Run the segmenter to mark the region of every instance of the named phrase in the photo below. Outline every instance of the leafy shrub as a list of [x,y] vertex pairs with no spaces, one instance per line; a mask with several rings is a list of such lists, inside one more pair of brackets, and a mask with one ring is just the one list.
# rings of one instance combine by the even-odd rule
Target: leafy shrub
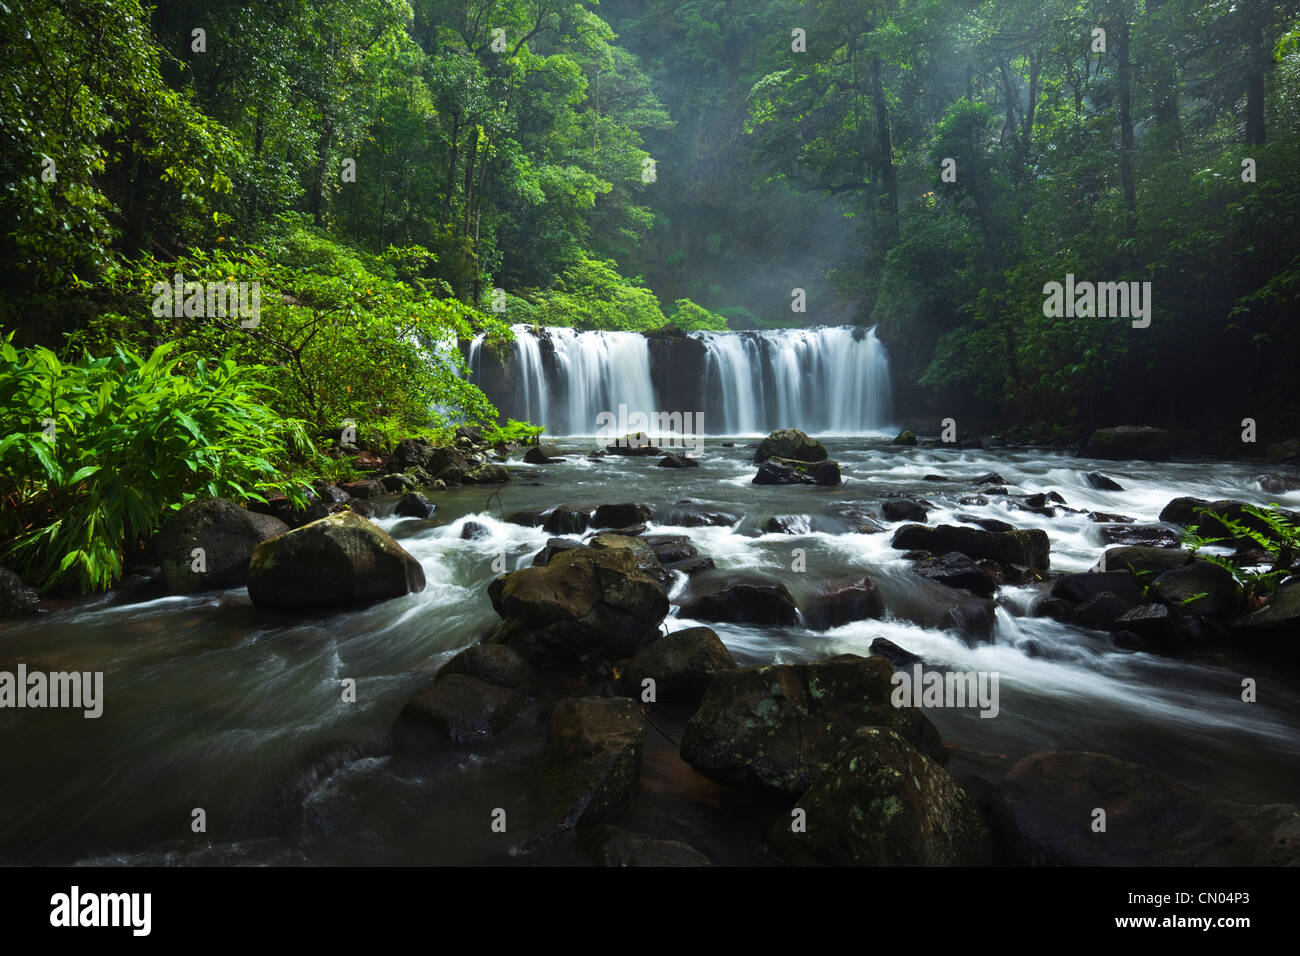
[[1,551],[20,573],[43,586],[87,591],[111,586],[122,574],[123,551],[157,530],[170,509],[199,494],[244,500],[279,491],[301,503],[303,491],[280,473],[290,453],[310,448],[302,422],[283,419],[264,403],[269,391],[254,378],[262,370],[240,366],[228,357],[212,363],[200,358],[181,374],[192,358],[178,354],[175,345],[161,346],[146,358],[119,346],[113,355],[93,359],[88,353],[67,364],[46,348],[14,349],[11,336],[0,347],[0,405],[8,428],[0,441]]
[[[1277,508],[1264,509],[1251,505],[1243,505],[1242,512],[1259,522],[1257,526],[1201,508],[1196,511],[1215,520],[1230,531],[1230,535],[1207,537],[1201,535],[1199,527],[1188,528],[1183,542],[1194,554],[1228,571],[1246,597],[1250,606],[1257,605],[1281,583],[1294,573],[1297,556],[1300,552],[1300,530]],[[1269,556],[1269,570],[1262,570],[1257,566],[1247,566],[1238,558],[1202,551],[1206,547],[1219,544],[1229,544],[1244,540],[1252,541]]]

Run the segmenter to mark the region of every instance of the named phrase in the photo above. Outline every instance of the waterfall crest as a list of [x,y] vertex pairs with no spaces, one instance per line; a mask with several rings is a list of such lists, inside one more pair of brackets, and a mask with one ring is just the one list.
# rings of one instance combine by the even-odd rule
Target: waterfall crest
[[597,431],[597,415],[621,408],[650,415],[658,411],[702,412],[707,433],[717,435],[764,434],[779,427],[797,427],[815,433],[858,434],[888,430],[892,414],[888,359],[873,329],[848,326],[744,332],[697,332],[682,336],[648,336],[638,333],[547,328],[539,336],[528,326],[516,325],[513,352],[504,365],[484,354],[481,335],[471,343],[467,357],[471,376],[505,416],[544,425],[551,435],[591,435]]

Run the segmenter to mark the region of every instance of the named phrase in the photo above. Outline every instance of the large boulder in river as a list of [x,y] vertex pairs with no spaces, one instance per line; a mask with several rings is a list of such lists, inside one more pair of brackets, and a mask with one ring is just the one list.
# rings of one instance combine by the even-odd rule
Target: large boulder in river
[[[1091,866],[1231,866],[1300,864],[1300,812],[1292,805],[1251,806],[1211,800],[1146,767],[1094,752],[1048,751],[1019,760],[997,788],[997,810],[1015,862],[1022,865]],[[1097,809],[1105,812],[1106,831],[1099,834],[1092,829]]]
[[591,526],[598,528],[624,528],[642,524],[651,519],[653,513],[647,505],[636,503],[622,503],[618,504],[604,504],[597,507],[591,519]]
[[843,483],[838,463],[830,460],[808,463],[776,457],[771,457],[762,462],[756,475],[752,481],[753,484],[764,485],[809,484],[827,486],[837,486]]
[[805,827],[797,831],[784,819],[772,829],[772,849],[789,864],[841,866],[960,866],[976,862],[987,845],[988,832],[977,806],[940,765],[931,760],[890,729],[870,726],[856,729],[824,771],[794,805],[806,814]]
[[882,618],[886,610],[883,599],[873,582],[865,577],[856,581],[830,585],[805,599],[801,608],[806,626],[813,631],[824,631],[856,621]]
[[884,658],[846,655],[815,663],[744,668],[716,674],[696,714],[688,721],[681,742],[681,756],[703,775],[729,786],[789,797],[803,793],[829,764],[860,725],[888,726],[929,756],[943,763],[947,757],[933,724],[916,708],[896,708],[891,704],[893,666]]
[[503,645],[480,644],[470,646],[456,655],[438,670],[435,680],[454,674],[464,674],[524,694],[530,693],[535,680],[533,668],[518,653]]
[[1143,584],[1149,583],[1150,577],[1189,564],[1193,559],[1193,555],[1184,549],[1132,545],[1108,548],[1102,555],[1097,564],[1097,570],[1104,572],[1129,572],[1141,580]]
[[426,582],[421,564],[376,524],[349,511],[327,517],[261,543],[253,553],[248,572],[248,594],[257,607],[286,608],[328,607],[380,601],[423,590]]
[[481,738],[498,734],[513,724],[518,717],[522,703],[522,697],[515,691],[463,673],[451,673],[437,679],[434,684],[411,699],[402,711],[401,717],[414,722],[428,724],[459,746]]
[[[274,517],[250,512],[225,498],[193,499],[172,516],[157,535],[156,550],[168,588],[174,593],[186,593],[212,588],[238,587],[248,581],[250,560],[260,544],[290,530],[286,523]],[[195,549],[202,549],[202,555],[195,555]]]
[[755,463],[760,463],[774,457],[792,461],[810,463],[822,461],[828,458],[827,451],[822,444],[799,429],[788,428],[774,431],[761,442],[753,459]]
[[572,698],[559,701],[551,715],[543,758],[548,823],[557,828],[568,828],[603,822],[628,801],[639,774],[644,741],[644,725],[636,703],[626,697],[609,698]]
[[623,674],[623,686],[626,693],[638,700],[643,699],[646,678],[654,681],[655,701],[682,700],[699,701],[716,674],[737,667],[734,659],[713,630],[707,627],[692,627],[671,633],[645,646],[632,658]]
[[680,606],[680,616],[689,619],[763,625],[792,625],[798,622],[798,610],[795,601],[783,584],[736,583],[726,585],[711,592],[694,594],[684,598]]
[[1094,430],[1079,449],[1078,456],[1112,460],[1132,460],[1165,461],[1172,456],[1174,449],[1173,433],[1168,430],[1147,426],[1121,425]]
[[923,550],[939,555],[955,551],[977,560],[988,559],[1004,564],[1017,564],[1045,570],[1049,567],[1049,540],[1045,531],[1039,529],[996,532],[975,528],[947,525],[934,527],[912,524],[899,528],[891,542],[894,548],[902,550]]
[[[1196,526],[1202,535],[1213,536],[1238,537],[1235,532],[1216,518],[1221,517],[1240,524],[1249,529],[1271,535],[1272,531],[1266,522],[1246,511],[1247,503],[1229,499],[1210,501],[1192,497],[1179,497],[1169,502],[1160,514],[1160,520],[1185,527]],[[1300,512],[1279,509],[1282,516],[1293,524],[1300,524]],[[1241,535],[1239,540],[1249,543],[1253,540]]]
[[488,592],[495,610],[504,619],[488,640],[512,647],[533,665],[546,667],[575,663],[595,654],[610,660],[627,657],[660,635],[658,627],[668,611],[668,601],[662,584],[641,567],[642,552],[628,547],[579,547],[551,555],[547,564],[507,573],[491,582]]

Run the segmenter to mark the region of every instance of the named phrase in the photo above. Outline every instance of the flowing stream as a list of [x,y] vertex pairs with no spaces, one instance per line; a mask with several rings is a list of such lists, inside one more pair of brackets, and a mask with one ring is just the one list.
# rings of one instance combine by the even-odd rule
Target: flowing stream
[[[0,623],[0,668],[104,671],[106,701],[100,719],[65,710],[0,710],[0,862],[347,863],[429,864],[521,861],[537,813],[543,721],[526,719],[505,735],[463,750],[432,749],[393,737],[394,720],[404,704],[454,652],[478,640],[497,620],[485,593],[501,555],[509,568],[528,566],[548,534],[501,520],[516,508],[640,501],[664,515],[685,498],[738,517],[731,526],[681,528],[656,520],[652,532],[684,532],[723,569],[781,579],[799,599],[826,581],[868,574],[882,589],[890,614],[818,634],[801,627],[713,626],[741,662],[791,662],[845,652],[863,653],[882,635],[938,666],[1000,674],[1000,713],[984,720],[974,711],[928,711],[955,754],[950,769],[996,781],[1017,759],[1041,749],[1066,748],[1103,752],[1152,766],[1195,788],[1250,802],[1293,802],[1300,771],[1300,694],[1265,667],[1212,658],[1192,662],[1117,650],[1105,635],[1027,614],[1046,586],[1001,588],[992,641],[981,643],[927,621],[947,599],[912,574],[885,534],[845,533],[828,516],[836,503],[859,502],[876,513],[885,492],[916,492],[936,505],[930,524],[958,522],[970,514],[1048,530],[1053,570],[1087,570],[1103,550],[1097,526],[1083,515],[1042,516],[1000,505],[960,506],[970,477],[993,469],[1007,478],[1012,492],[1060,491],[1070,506],[1153,521],[1170,498],[1186,494],[1300,506],[1300,493],[1266,497],[1251,480],[1259,466],[1215,463],[1098,463],[1039,449],[975,450],[893,447],[875,438],[831,438],[826,443],[848,479],[841,489],[753,486],[752,445],[708,440],[699,469],[659,469],[652,458],[569,459],[563,464],[516,467],[514,480],[500,490],[468,487],[441,494],[433,521],[381,517],[379,522],[422,562],[429,584],[423,592],[361,609],[330,613],[275,614],[252,608],[244,588],[125,604],[118,595],[76,601],[37,620]],[[694,775],[652,731],[638,794],[621,823],[654,829],[660,807],[671,807],[672,832],[719,862],[755,862],[726,832],[731,819],[714,786]],[[808,515],[803,535],[763,534],[769,516]],[[1125,491],[1092,491],[1080,476],[1095,467],[1119,480]],[[491,833],[488,815],[497,807],[510,808],[510,835]],[[1240,702],[1241,679],[1258,681],[1258,703]],[[460,539],[467,519],[487,527],[485,538]],[[807,570],[790,571],[794,547],[806,550]],[[357,680],[357,701],[343,702],[342,679]],[[206,812],[206,833],[190,828],[196,807]],[[595,442],[569,439],[565,447],[588,452]],[[668,629],[690,626],[672,609]]]

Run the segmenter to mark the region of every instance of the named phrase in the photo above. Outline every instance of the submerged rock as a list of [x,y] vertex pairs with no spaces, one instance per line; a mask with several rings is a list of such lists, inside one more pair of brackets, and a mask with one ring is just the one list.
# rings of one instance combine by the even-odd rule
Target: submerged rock
[[[1033,866],[1241,866],[1300,864],[1300,811],[1290,805],[1254,806],[1211,800],[1146,767],[1096,753],[1051,751],[1028,756],[1015,765],[997,788],[997,808],[1015,863]],[[1106,812],[1106,832],[1100,835],[1091,829],[1097,808]]]
[[1123,487],[1113,479],[1099,472],[1094,471],[1083,474],[1083,478],[1088,487],[1096,490],[1123,491]]
[[805,626],[814,631],[825,631],[854,621],[883,618],[885,611],[883,599],[875,585],[867,577],[857,581],[839,586],[832,586],[809,597],[802,607]]
[[798,618],[797,607],[793,598],[783,584],[776,583],[768,584],[737,583],[723,586],[712,592],[692,595],[681,601],[680,614],[684,618],[709,621],[721,621],[748,624],[794,625]]
[[501,733],[517,720],[523,700],[516,691],[464,673],[448,673],[439,677],[432,686],[413,697],[402,710],[402,717],[417,722],[429,724],[459,746],[480,738]]
[[550,718],[543,760],[548,820],[554,827],[567,828],[602,822],[627,802],[639,775],[644,739],[644,725],[637,706],[630,698],[572,698],[559,701]]
[[975,559],[990,559],[1003,564],[1018,564],[1045,570],[1049,567],[1049,538],[1041,529],[994,532],[960,526],[944,525],[933,527],[911,524],[898,529],[892,540],[892,547],[902,550],[923,550],[939,555],[957,551]]
[[712,865],[709,859],[684,842],[665,840],[629,831],[607,824],[602,824],[583,830],[577,844],[601,867],[688,867]]
[[893,668],[885,658],[846,655],[817,663],[742,668],[716,675],[695,715],[687,723],[681,745],[681,756],[703,775],[729,786],[793,798],[808,788],[859,726],[888,726],[929,756],[943,762],[947,758],[933,724],[916,708],[895,708],[891,702]]
[[431,517],[437,507],[423,495],[412,492],[403,496],[396,505],[394,513],[399,516],[419,518],[423,519]]
[[836,866],[959,866],[976,862],[988,841],[988,832],[976,805],[939,764],[925,756],[890,728],[867,726],[856,729],[808,790],[794,804],[806,814],[805,828],[797,831],[784,819],[772,828],[772,849],[788,863]]
[[890,522],[908,521],[925,523],[928,513],[928,509],[917,501],[908,499],[898,498],[884,501],[881,507],[883,517]]
[[913,563],[913,570],[921,576],[949,587],[966,590],[980,597],[993,597],[998,583],[996,578],[965,554],[960,552],[951,552],[943,555],[929,555]]
[[252,555],[248,575],[248,594],[257,607],[294,608],[339,606],[383,600],[423,590],[426,582],[422,566],[389,535],[365,518],[344,511],[260,543]]
[[713,630],[707,627],[691,627],[671,633],[641,648],[632,658],[623,674],[623,686],[627,694],[637,700],[643,699],[645,678],[654,679],[655,702],[675,700],[699,701],[716,674],[737,667],[734,659]]

